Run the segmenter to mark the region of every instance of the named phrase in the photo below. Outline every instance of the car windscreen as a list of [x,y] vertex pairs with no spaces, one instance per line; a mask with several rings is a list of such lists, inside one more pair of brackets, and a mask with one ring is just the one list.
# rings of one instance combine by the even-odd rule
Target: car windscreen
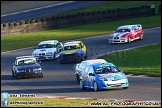
[[108,66],[104,67],[99,67],[95,68],[96,73],[98,74],[102,74],[113,73],[120,72],[120,70],[115,66]]
[[64,46],[64,50],[70,50],[79,49],[79,46],[75,45],[70,45],[68,46]]
[[37,48],[37,49],[48,48],[54,48],[54,44],[40,44],[42,45],[38,45]]
[[25,65],[36,64],[37,62],[35,58],[31,59],[33,58],[29,59],[24,59],[18,60],[17,65]]
[[130,32],[130,29],[117,29],[116,32]]

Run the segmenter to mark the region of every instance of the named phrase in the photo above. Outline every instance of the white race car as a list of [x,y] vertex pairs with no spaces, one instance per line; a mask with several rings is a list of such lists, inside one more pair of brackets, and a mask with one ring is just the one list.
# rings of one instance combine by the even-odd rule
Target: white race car
[[143,38],[144,32],[142,28],[142,25],[140,24],[136,24],[132,25],[126,25],[118,27],[114,33],[110,35],[108,40],[109,44],[116,43],[129,43],[135,40],[142,40]]
[[87,60],[83,61],[80,63],[76,64],[75,71],[76,78],[77,82],[80,82],[80,78],[79,77],[82,71],[84,71],[85,67],[88,65],[98,63],[102,63],[100,64],[104,63],[108,62],[107,61],[103,59],[93,59],[91,60]]
[[36,48],[33,49],[35,49],[32,54],[32,56],[36,57],[37,60],[42,60],[51,59],[55,59],[59,57],[60,53],[63,48],[63,44],[57,40],[46,40],[48,41],[44,41],[40,42]]

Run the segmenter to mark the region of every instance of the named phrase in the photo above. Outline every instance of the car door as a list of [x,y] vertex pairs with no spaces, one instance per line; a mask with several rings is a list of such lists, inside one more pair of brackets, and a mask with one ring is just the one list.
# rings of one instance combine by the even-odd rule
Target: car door
[[[93,76],[94,74],[94,70],[92,66],[89,66],[88,75],[88,86],[91,88],[93,88],[94,77],[96,76]],[[93,75],[89,75],[91,72]]]
[[137,34],[135,26],[132,26],[131,31],[132,29],[132,34],[131,39],[135,39]]
[[87,65],[84,70],[84,72],[82,72],[82,79],[84,86],[89,87],[88,80],[89,80],[88,76],[89,77],[88,73],[89,69],[89,65]]
[[86,68],[87,63],[85,62],[81,62],[76,69],[76,74],[77,72],[79,76],[83,70],[84,71],[85,66]]
[[82,42],[81,43],[80,42],[81,48],[84,52],[85,55],[86,53],[86,47],[84,43]]

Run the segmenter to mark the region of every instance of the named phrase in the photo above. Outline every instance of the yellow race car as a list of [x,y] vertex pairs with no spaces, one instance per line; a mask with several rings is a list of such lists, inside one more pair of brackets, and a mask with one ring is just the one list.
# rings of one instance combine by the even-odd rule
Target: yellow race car
[[87,59],[87,50],[85,44],[81,41],[72,41],[64,43],[63,48],[63,49],[60,53],[60,63],[75,62],[80,62],[84,60],[85,59]]

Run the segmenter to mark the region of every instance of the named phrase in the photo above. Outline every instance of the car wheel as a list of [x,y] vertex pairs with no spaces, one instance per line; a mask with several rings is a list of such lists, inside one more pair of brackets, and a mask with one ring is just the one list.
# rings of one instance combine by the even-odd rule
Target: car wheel
[[54,51],[53,59],[56,60],[56,53]]
[[38,77],[40,78],[44,77],[43,76],[43,74]]
[[140,34],[140,35],[139,39],[142,40],[143,38],[143,34]]
[[98,91],[99,89],[98,90],[98,86],[97,82],[94,82],[94,91]]
[[123,87],[123,89],[127,89],[129,87]]
[[15,77],[14,72],[12,69],[12,76]]
[[131,41],[130,37],[128,37],[128,43],[132,42]]
[[80,82],[80,89],[82,90],[86,89],[83,84],[81,79]]
[[79,84],[80,80],[80,79],[78,74],[76,74],[76,79]]
[[63,64],[63,62],[64,61],[60,60],[60,64]]

